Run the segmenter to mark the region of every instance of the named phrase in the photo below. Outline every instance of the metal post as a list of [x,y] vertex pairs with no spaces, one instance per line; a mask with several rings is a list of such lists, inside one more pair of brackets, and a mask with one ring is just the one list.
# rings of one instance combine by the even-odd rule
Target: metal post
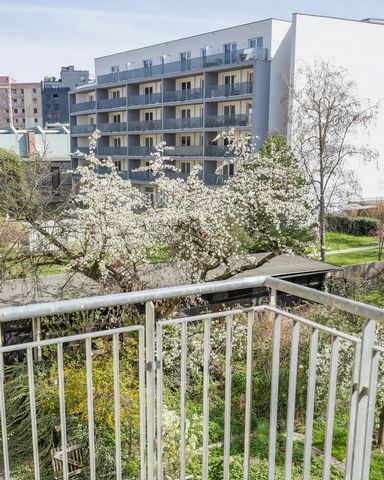
[[364,462],[367,431],[369,432],[368,424],[367,420],[369,407],[369,389],[375,387],[370,384],[373,355],[373,347],[375,339],[376,320],[367,320],[364,327],[361,350],[358,390],[358,395],[356,421],[354,428],[354,445],[353,452],[352,475],[351,480],[368,480],[368,476],[363,476],[363,472],[370,469],[364,468]]
[[[33,342],[37,341],[37,342],[41,340],[41,324],[40,317],[35,317],[33,318],[32,319],[32,326]],[[34,357],[35,361],[41,361],[42,359],[42,350],[40,346],[39,346],[34,349]]]
[[146,364],[147,408],[147,443],[148,441],[147,456],[148,480],[154,480],[155,476],[155,424],[156,420],[155,401],[155,348],[154,344],[155,340],[155,310],[153,302],[150,301],[145,304],[145,310],[146,316],[145,320],[146,338]]
[[271,288],[270,291],[271,291],[270,296],[270,304],[272,307],[276,307],[277,301],[277,290],[275,288]]

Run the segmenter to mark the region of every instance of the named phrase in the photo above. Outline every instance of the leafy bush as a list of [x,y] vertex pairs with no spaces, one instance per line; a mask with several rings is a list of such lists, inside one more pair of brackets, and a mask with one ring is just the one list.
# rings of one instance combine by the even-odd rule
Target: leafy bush
[[371,231],[376,229],[378,221],[376,219],[365,217],[352,217],[340,215],[328,215],[326,220],[327,224],[327,230],[334,232],[349,234],[354,235],[368,235]]

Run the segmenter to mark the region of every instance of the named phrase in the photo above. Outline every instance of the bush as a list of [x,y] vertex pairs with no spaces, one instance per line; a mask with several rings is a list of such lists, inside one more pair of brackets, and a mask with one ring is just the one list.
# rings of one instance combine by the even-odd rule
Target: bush
[[376,219],[365,217],[351,217],[340,215],[328,215],[326,220],[327,224],[327,230],[334,232],[349,234],[354,235],[368,235],[371,231],[376,229],[378,222]]

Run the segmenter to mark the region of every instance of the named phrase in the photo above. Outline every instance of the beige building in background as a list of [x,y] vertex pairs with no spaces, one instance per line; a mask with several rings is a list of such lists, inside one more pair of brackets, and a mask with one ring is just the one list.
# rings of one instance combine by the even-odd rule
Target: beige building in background
[[8,127],[12,126],[17,129],[30,128],[43,125],[42,104],[42,100],[40,83],[17,83],[15,79],[7,76],[0,76],[0,128]]

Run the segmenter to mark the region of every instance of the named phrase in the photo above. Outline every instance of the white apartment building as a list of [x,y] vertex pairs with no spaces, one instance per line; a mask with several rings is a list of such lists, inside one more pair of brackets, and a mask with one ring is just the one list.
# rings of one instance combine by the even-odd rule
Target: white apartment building
[[[369,133],[361,134],[357,141],[369,145],[379,152],[379,161],[374,164],[360,164],[356,161],[349,166],[357,172],[365,197],[384,196],[384,112],[381,103],[384,93],[384,69],[378,60],[384,49],[384,26],[381,21],[372,19],[359,21],[299,14],[293,14],[292,21],[269,19],[102,57],[95,59],[96,82],[79,88],[70,94],[71,129],[71,151],[88,149],[88,134],[97,127],[102,133],[98,148],[98,156],[111,155],[121,171],[122,176],[129,179],[145,192],[151,193],[153,188],[147,184],[153,178],[146,172],[134,172],[138,167],[147,164],[155,144],[162,139],[175,148],[173,154],[181,176],[186,176],[195,163],[202,165],[202,177],[207,184],[218,185],[235,172],[228,166],[221,176],[214,173],[226,154],[227,148],[224,142],[214,140],[219,132],[233,128],[238,132],[248,132],[257,137],[259,146],[270,131],[287,134],[287,123],[284,102],[287,80],[294,81],[297,70],[303,62],[310,64],[320,59],[345,67],[358,87],[358,95],[380,105],[376,124]],[[73,164],[79,160],[73,155]]]

